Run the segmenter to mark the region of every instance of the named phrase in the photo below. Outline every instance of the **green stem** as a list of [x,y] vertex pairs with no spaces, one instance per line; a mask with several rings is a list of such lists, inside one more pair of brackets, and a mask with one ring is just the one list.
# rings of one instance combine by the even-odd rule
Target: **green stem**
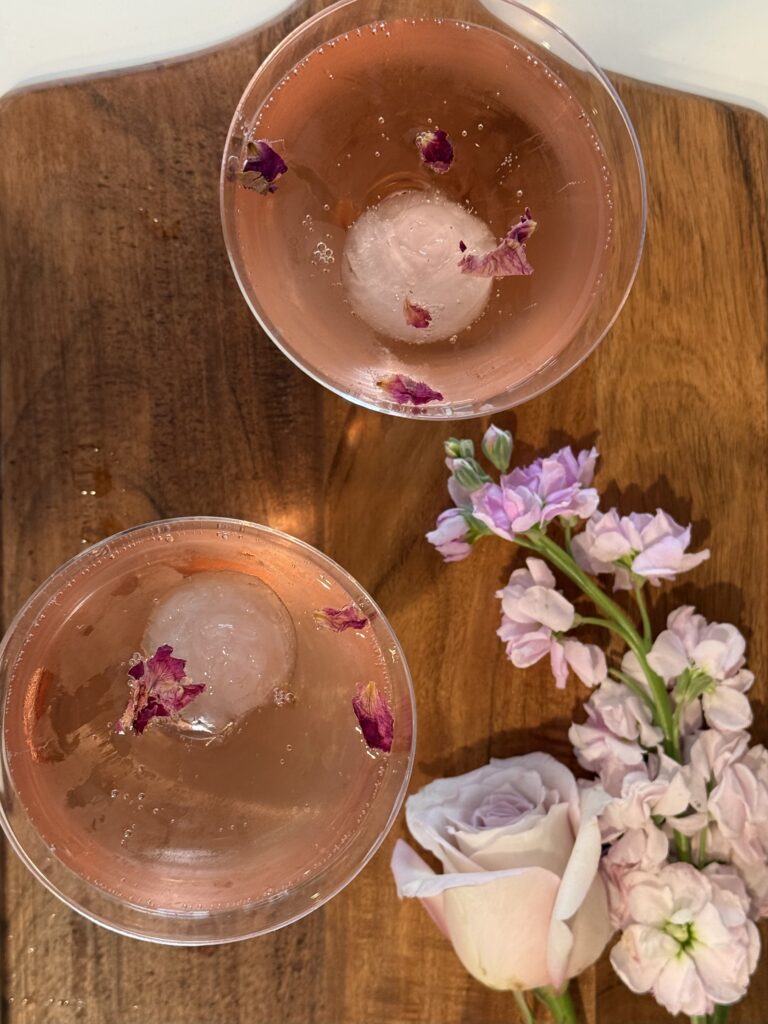
[[686,836],[675,830],[674,833],[674,839],[680,860],[688,863],[692,862],[691,843],[690,837]]
[[551,986],[540,988],[534,990],[537,997],[549,1010],[556,1024],[579,1024],[579,1020],[567,986],[559,995]]
[[716,1005],[714,1013],[710,1016],[711,1024],[726,1024],[731,1007],[726,1005]]
[[531,531],[526,536],[531,545],[582,589],[605,615],[614,622],[626,642],[635,655],[648,682],[654,699],[657,720],[663,734],[666,752],[678,762],[681,758],[679,735],[674,726],[671,702],[665,683],[651,668],[647,661],[645,645],[631,620],[619,605],[611,599],[593,579],[587,575],[569,554],[554,541],[543,533]]
[[702,1015],[691,1016],[690,1020],[691,1024],[709,1024],[709,1020],[707,1016]]
[[635,598],[640,614],[643,627],[643,639],[646,652],[649,651],[652,645],[652,630],[646,601],[643,590],[643,584],[634,583],[633,590]]
[[566,522],[563,528],[564,530],[564,546],[568,555],[572,557],[572,526]]
[[526,1001],[524,993],[519,990],[513,990],[513,994],[519,1010],[523,1024],[535,1024],[535,1019]]
[[619,630],[617,628],[615,624],[609,620],[597,617],[583,616],[579,615],[575,624],[578,626],[581,625],[595,625],[617,633],[624,639],[624,634]]
[[627,686],[634,694],[640,698],[655,712],[656,706],[650,694],[640,685],[638,681],[622,671],[612,667],[607,670],[611,677]]

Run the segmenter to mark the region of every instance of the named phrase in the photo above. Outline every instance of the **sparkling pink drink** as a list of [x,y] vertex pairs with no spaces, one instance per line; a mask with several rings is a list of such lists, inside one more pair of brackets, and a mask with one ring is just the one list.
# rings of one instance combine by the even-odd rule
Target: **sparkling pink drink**
[[[392,404],[380,381],[394,375],[428,383],[443,398],[431,400],[427,414],[458,415],[488,411],[558,358],[589,319],[612,253],[613,180],[590,110],[538,56],[506,34],[467,22],[427,16],[374,22],[332,38],[302,59],[279,81],[253,115],[236,117],[229,142],[224,188],[225,226],[237,271],[258,315],[291,356],[333,387],[366,404]],[[528,210],[539,226],[526,247],[532,275],[479,279],[458,269],[463,252],[491,249]],[[241,172],[249,139],[269,140],[288,165],[267,195],[243,186]],[[436,130],[447,132],[455,154],[449,169],[439,173],[419,159],[418,134]],[[429,323],[412,326],[403,312],[412,301],[429,311]]]
[[[7,674],[3,736],[8,775],[6,783],[26,815],[24,831],[33,829],[57,867],[113,901],[156,916],[177,917],[181,934],[191,919],[209,918],[209,933],[222,937],[213,920],[285,900],[301,889],[304,911],[333,893],[328,873],[351,845],[364,860],[381,837],[368,834],[392,814],[408,775],[412,725],[407,673],[396,642],[372,601],[339,568],[312,549],[277,533],[239,523],[183,520],[131,532],[106,543],[96,557],[80,558],[61,570],[54,592],[26,625],[12,661],[5,650]],[[177,715],[152,720],[140,734],[117,727],[133,689],[129,669],[165,644],[185,660],[187,676],[206,689]],[[352,703],[360,684],[373,684],[394,715],[395,742],[391,753],[370,747],[363,738]],[[336,632],[322,608],[355,609],[355,625]]]

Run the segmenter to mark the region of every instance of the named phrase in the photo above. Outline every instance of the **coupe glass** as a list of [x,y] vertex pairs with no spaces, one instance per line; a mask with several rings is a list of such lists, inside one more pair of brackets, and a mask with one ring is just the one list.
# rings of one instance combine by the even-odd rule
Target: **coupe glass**
[[[73,909],[118,933],[167,944],[200,945],[243,939],[287,925],[320,906],[351,881],[375,853],[399,811],[410,777],[415,741],[414,699],[408,667],[392,628],[369,595],[338,564],[305,543],[266,527],[234,519],[177,518],[136,527],[84,550],[45,580],[16,616],[0,646],[0,685],[2,689],[2,761],[0,813],[8,840],[34,876]],[[157,719],[139,735],[115,729],[130,693],[129,667],[148,655],[146,637],[170,642],[191,673],[194,660],[208,688],[175,719]],[[376,683],[395,720],[391,751],[367,746],[352,705],[359,684]],[[335,633],[321,609],[352,606],[359,622]]]
[[[581,48],[554,24],[513,0],[341,0],[307,20],[279,44],[251,79],[235,111],[224,149],[220,193],[224,238],[234,274],[253,313],[273,342],[314,380],[358,405],[400,416],[455,419],[492,414],[528,400],[556,384],[584,360],[611,329],[630,291],[641,255],[647,214],[644,169],[636,135],[615,88]],[[525,213],[528,206],[539,227],[526,246],[534,275],[486,281],[459,270],[465,229],[495,245]],[[262,141],[269,142],[288,167],[262,194],[244,172]],[[448,132],[455,158],[445,174],[419,158],[419,139],[436,130]],[[415,402],[396,387],[403,380],[428,385],[430,399]],[[415,306],[429,317],[416,325],[408,318]],[[402,233],[415,230],[411,249]],[[397,251],[390,260],[393,231]]]

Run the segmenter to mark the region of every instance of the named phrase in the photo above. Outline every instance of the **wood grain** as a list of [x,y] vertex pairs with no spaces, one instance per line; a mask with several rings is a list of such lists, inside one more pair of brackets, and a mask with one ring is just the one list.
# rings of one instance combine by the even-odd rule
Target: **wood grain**
[[[394,420],[347,405],[303,376],[263,335],[243,303],[227,264],[218,221],[218,161],[232,110],[256,65],[285,32],[319,4],[304,5],[260,33],[223,50],[164,67],[47,88],[10,98],[0,109],[0,339],[3,612],[5,623],[38,582],[82,545],[149,518],[196,513],[239,516],[280,527],[324,549],[370,589],[393,620],[413,668],[421,715],[415,787],[436,775],[470,770],[488,759],[543,747],[569,758],[566,727],[584,694],[555,691],[545,671],[514,672],[494,635],[497,611],[493,590],[509,570],[510,549],[488,542],[468,562],[444,568],[422,538],[445,499],[441,448],[448,426]],[[637,284],[619,323],[594,357],[552,392],[499,421],[514,429],[522,458],[565,441],[597,441],[603,453],[599,482],[626,510],[663,507],[695,526],[695,543],[711,545],[714,557],[689,581],[663,594],[653,616],[658,623],[674,601],[694,600],[709,617],[737,622],[748,634],[758,702],[767,698],[765,609],[768,605],[766,297],[768,131],[758,114],[625,81],[620,84],[647,158],[651,192],[648,246]],[[154,947],[112,935],[80,919],[43,890],[9,852],[3,859],[3,1012],[9,1024],[148,1024],[461,1024],[506,1024],[517,1019],[511,998],[475,984],[417,905],[398,905],[386,865],[398,827],[364,874],[330,904],[286,931],[231,947],[191,950]],[[631,997],[603,962],[581,980],[581,999],[589,1024],[650,1024],[667,1019],[652,1002]],[[768,974],[765,962],[732,1024],[764,1024]],[[768,718],[761,702],[756,732],[768,737]],[[486,423],[467,427],[477,439]]]

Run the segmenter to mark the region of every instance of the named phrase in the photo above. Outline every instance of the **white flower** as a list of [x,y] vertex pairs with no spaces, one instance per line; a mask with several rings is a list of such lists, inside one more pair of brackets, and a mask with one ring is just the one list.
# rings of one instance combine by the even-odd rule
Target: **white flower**
[[642,765],[644,758],[643,748],[655,748],[662,738],[661,730],[652,724],[650,709],[645,702],[622,684],[606,679],[593,693],[584,706],[587,713],[587,722],[570,726],[569,736],[579,762],[584,767],[598,774],[604,787],[614,796],[618,795],[622,778],[631,767]]
[[635,881],[629,878],[628,912],[632,921],[611,953],[612,966],[630,989],[638,993],[650,992],[671,1014],[706,1015],[717,1005],[731,1005],[744,996],[759,953],[759,937],[755,925],[747,919],[748,896],[736,869],[713,864],[703,872],[686,863],[667,864],[653,875],[638,871]]
[[601,845],[596,817],[606,798],[593,787],[580,792],[571,772],[547,754],[539,753],[499,760],[457,778],[437,779],[407,800],[406,817],[411,835],[442,862],[443,874],[436,874],[405,842],[398,841],[391,861],[400,896],[418,898],[454,947],[465,968],[483,983],[497,989],[527,989],[547,985],[561,986],[566,979],[580,973],[598,958],[611,934],[605,887],[598,873]]
[[700,695],[705,719],[712,727],[725,731],[738,731],[747,728],[752,720],[752,712],[746,694],[754,680],[753,674],[744,667],[745,640],[741,633],[731,624],[709,623],[690,606],[683,606],[670,614],[667,621],[668,628],[658,636],[648,657],[649,665],[666,681],[678,680],[679,699],[686,700],[686,691]]

